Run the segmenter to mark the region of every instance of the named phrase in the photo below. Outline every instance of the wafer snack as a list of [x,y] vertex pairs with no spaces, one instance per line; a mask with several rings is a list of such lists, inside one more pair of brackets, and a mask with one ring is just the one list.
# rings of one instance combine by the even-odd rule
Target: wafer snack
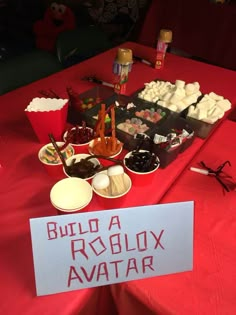
[[109,177],[110,183],[110,192],[112,196],[114,196],[122,194],[126,191],[126,188],[124,180],[124,168],[120,165],[115,165],[108,168],[107,173]]

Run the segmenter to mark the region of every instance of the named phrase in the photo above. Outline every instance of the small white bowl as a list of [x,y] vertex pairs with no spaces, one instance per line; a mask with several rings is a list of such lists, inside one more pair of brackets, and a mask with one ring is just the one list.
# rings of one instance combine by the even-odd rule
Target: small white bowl
[[[89,153],[93,155],[94,154],[93,149],[93,147],[95,139],[92,140],[90,141],[89,144],[88,149]],[[116,154],[110,156],[106,156],[112,158],[113,158],[118,156],[121,152],[123,148],[123,144],[119,141],[118,139],[117,142],[118,143],[120,144],[121,143],[121,148],[120,149]],[[100,141],[100,138],[97,138],[96,140]],[[105,137],[105,139],[107,138],[111,138],[109,137]]]
[[92,199],[93,194],[93,190],[90,184],[86,180],[79,178],[66,178],[57,182],[52,188],[50,192],[50,200],[53,206],[57,209],[63,212],[74,212],[82,209],[89,204]]
[[[66,160],[66,163],[69,167],[71,164],[73,159],[74,160],[75,158],[75,162],[79,162],[81,159],[85,159],[87,157],[92,156],[89,154],[84,154],[80,153],[82,154],[76,154],[72,156]],[[91,161],[95,166],[100,165],[100,164],[99,160],[95,158],[92,158],[88,161]],[[72,176],[68,175],[65,170],[63,166],[63,171],[66,176],[68,177],[72,177]],[[93,178],[95,175],[94,173],[94,175],[90,177],[84,178],[85,180],[89,180]],[[79,176],[76,176],[77,177],[79,178]],[[74,175],[73,178],[74,177],[75,177]]]

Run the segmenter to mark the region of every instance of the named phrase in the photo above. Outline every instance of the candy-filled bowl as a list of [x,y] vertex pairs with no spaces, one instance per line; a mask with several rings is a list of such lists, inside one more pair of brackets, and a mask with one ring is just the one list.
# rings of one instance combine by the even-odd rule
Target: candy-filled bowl
[[89,154],[84,154],[80,153],[82,154],[76,154],[72,156],[68,159],[66,160],[67,168],[63,167],[64,174],[68,177],[74,177],[81,178],[87,180],[91,180],[101,167],[101,165],[98,159],[94,157],[93,157]]
[[98,173],[93,177],[91,185],[93,190],[97,196],[99,201],[105,206],[110,208],[119,207],[121,206],[132,186],[132,181],[129,175],[124,172],[123,166],[119,165],[115,165],[108,167],[109,168]]
[[[111,138],[113,137],[104,137],[104,143],[102,138],[96,138],[91,141],[90,141],[88,149],[89,153],[93,155],[103,156],[109,158],[118,158],[122,151],[123,147],[123,143],[118,140],[117,138],[113,139]],[[113,163],[108,160],[104,159],[103,158],[102,164],[105,166],[111,165]],[[113,143],[114,140],[114,145]]]
[[[43,146],[42,146],[38,153],[38,158],[39,160],[43,165],[49,175],[55,178],[59,179],[64,177],[62,161],[61,160],[52,143],[49,143]],[[69,143],[64,149],[65,143],[66,142],[56,142],[56,143],[59,148],[63,148],[61,152],[65,160],[66,160],[75,154],[74,149]]]
[[85,211],[86,207],[90,202],[92,200],[93,192],[91,185],[85,180],[80,178],[64,178],[56,183],[52,188],[50,192],[50,200],[52,205],[57,209],[59,214],[67,214],[74,213],[80,211]]
[[94,137],[94,132],[92,128],[85,126],[75,126],[65,132],[63,136],[63,140],[67,143],[70,143],[73,147],[75,151],[76,155],[78,153],[84,153],[88,152],[88,147],[89,143]]
[[157,155],[147,150],[134,150],[129,152],[124,156],[123,163],[126,171],[132,180],[133,183],[137,185],[146,185],[148,184],[152,181],[153,177],[158,169],[160,165],[160,161]]

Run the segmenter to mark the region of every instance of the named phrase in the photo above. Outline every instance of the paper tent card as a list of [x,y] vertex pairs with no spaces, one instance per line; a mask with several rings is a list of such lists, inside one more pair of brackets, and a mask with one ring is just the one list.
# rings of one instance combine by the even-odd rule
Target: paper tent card
[[30,223],[37,295],[43,295],[111,284],[132,280],[192,270],[193,258],[193,202],[187,202],[120,209],[59,216],[31,219]]

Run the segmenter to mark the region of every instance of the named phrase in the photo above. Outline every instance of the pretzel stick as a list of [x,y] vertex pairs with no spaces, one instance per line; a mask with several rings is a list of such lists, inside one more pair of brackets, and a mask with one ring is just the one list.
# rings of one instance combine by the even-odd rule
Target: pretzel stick
[[111,141],[112,151],[113,153],[116,149],[117,143],[115,128],[115,110],[113,106],[111,109],[111,126],[112,134]]
[[105,104],[101,104],[101,117],[100,134],[102,150],[104,152],[106,151],[106,147],[105,134]]

